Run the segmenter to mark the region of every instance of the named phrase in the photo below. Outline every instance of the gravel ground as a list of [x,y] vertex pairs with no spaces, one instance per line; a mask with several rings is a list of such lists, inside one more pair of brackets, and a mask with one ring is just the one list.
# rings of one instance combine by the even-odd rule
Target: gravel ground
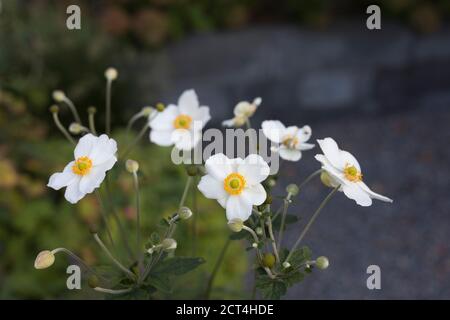
[[[446,145],[450,140],[450,110],[431,108],[401,113],[371,117],[343,116],[337,119],[312,123],[314,138],[334,137],[340,146],[356,155],[362,165],[365,182],[376,191],[395,199],[393,204],[374,201],[374,205],[368,208],[360,207],[339,192],[321,214],[305,239],[305,243],[312,248],[314,256],[325,255],[329,257],[330,267],[324,271],[317,270],[301,284],[291,288],[286,298],[291,299],[450,299],[450,244],[448,236],[450,227],[449,169],[450,150]],[[290,213],[309,216],[328,192],[319,182],[315,180],[296,199],[296,204],[291,208]],[[299,182],[319,166],[313,157],[318,148],[305,154],[301,162],[287,165],[283,183]],[[366,288],[367,267],[373,263],[381,267],[381,290],[370,290]],[[285,243],[293,244],[307,219],[300,224],[293,227],[286,234]],[[302,124],[291,116],[290,123]]]

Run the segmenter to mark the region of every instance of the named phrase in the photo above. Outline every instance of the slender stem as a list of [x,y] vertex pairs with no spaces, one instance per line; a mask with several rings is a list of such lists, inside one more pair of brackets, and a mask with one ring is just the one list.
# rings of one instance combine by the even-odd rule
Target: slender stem
[[[193,229],[193,256],[196,256],[197,252],[197,248],[198,228],[198,223],[199,215],[197,203],[197,190],[195,187],[192,193],[192,209],[194,213],[192,221]],[[194,186],[197,182],[197,180],[195,177],[194,180]]]
[[109,228],[108,218],[106,214],[106,210],[100,193],[99,191],[95,191],[96,196],[99,204],[100,206],[100,210],[103,221],[107,232],[108,238],[110,241],[112,246],[114,247],[114,243],[110,227]]
[[[252,236],[255,242],[256,243],[257,243],[258,245],[259,241],[257,234],[254,231],[254,230],[244,225],[243,228],[245,230],[249,232]],[[255,248],[259,261],[262,262],[262,256],[258,247],[256,248]]]
[[268,227],[268,230],[272,247],[276,258],[277,262],[281,263],[279,256],[278,250],[276,245],[275,238],[273,233],[273,229],[272,222],[270,217],[267,217],[267,219],[266,223]]
[[97,136],[97,134],[95,126],[95,113],[91,112],[93,113],[89,113],[88,118],[89,126],[91,133]]
[[284,200],[283,209],[280,227],[279,231],[278,246],[278,251],[280,251],[283,238],[283,235],[285,227],[285,223],[287,212],[292,194],[290,193],[288,193],[288,194]]
[[135,279],[135,275],[129,270],[120,263],[111,253],[107,248],[99,237],[95,232],[94,237],[95,239],[99,245],[103,250],[106,254],[111,260],[118,268],[126,273],[130,278],[134,280]]
[[128,122],[126,129],[126,133],[128,134],[131,129],[131,128],[136,121],[143,116],[142,110],[132,116]]
[[75,144],[75,142],[71,136],[64,127],[61,123],[59,119],[58,114],[57,112],[52,112],[53,118],[54,121],[57,127],[67,139],[70,143]]
[[188,176],[182,196],[180,200],[179,207],[178,209],[180,209],[184,204],[186,200],[187,195],[192,182],[193,178],[192,176]]
[[211,292],[214,280],[221,265],[224,259],[227,250],[231,242],[231,238],[230,240],[229,236],[223,247],[215,264],[212,272],[208,282],[205,294],[205,299],[209,299],[210,297]]
[[272,221],[276,221],[275,220],[282,211],[284,206],[283,204],[282,207],[281,205],[271,219]]
[[149,125],[150,124],[146,123],[134,140],[131,142],[125,150],[120,158],[125,158],[129,153],[135,146],[143,136],[149,127]]
[[251,129],[251,123],[248,117],[247,117],[245,122],[247,127],[247,129]]
[[301,241],[304,237],[311,226],[321,211],[328,202],[332,197],[338,190],[341,186],[338,186],[332,190],[322,202],[317,209],[302,232],[292,248],[289,253],[289,254],[285,260],[285,262],[288,262],[296,248],[297,248]]
[[111,294],[116,294],[118,295],[130,292],[134,289],[131,288],[116,290],[99,287],[95,287],[94,290],[99,292]]
[[55,254],[59,252],[63,252],[65,253],[80,263],[87,271],[91,273],[96,274],[96,273],[91,267],[87,265],[87,263],[71,251],[65,248],[57,248],[53,250],[52,249],[52,254]]
[[316,176],[320,174],[322,171],[322,169],[318,169],[320,170],[317,170],[307,177],[298,187],[299,191],[307,184]]
[[112,80],[108,79],[107,78],[106,91],[106,134],[109,135],[110,135],[111,127],[111,88]]
[[77,123],[82,124],[80,117],[76,108],[72,101],[69,98],[65,97],[64,96],[63,102],[65,102],[68,106],[72,113]]
[[138,268],[140,274],[142,272],[143,262],[143,258],[141,241],[140,220],[140,203],[139,184],[138,177],[136,172],[133,172],[133,178],[136,195],[136,221],[137,221],[136,225],[137,245],[136,252],[138,259]]

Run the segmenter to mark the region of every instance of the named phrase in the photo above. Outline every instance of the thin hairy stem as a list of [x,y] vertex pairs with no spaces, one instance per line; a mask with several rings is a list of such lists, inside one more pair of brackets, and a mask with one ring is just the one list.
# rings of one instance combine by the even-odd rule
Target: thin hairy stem
[[213,270],[209,279],[207,285],[205,293],[205,299],[209,299],[214,281],[218,271],[220,268],[224,259],[226,252],[231,242],[231,238],[230,240],[229,236],[223,247],[215,264]]

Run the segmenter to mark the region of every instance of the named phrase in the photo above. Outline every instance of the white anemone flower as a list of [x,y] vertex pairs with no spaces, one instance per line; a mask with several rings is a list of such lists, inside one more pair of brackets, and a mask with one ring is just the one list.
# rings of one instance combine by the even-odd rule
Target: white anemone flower
[[322,169],[328,174],[330,187],[336,187],[340,186],[339,191],[342,191],[349,198],[354,200],[358,205],[365,206],[370,206],[372,203],[372,199],[376,199],[387,202],[393,202],[393,200],[372,191],[362,180],[363,177],[359,163],[353,155],[346,151],[340,150],[336,142],[331,138],[326,138],[322,140],[317,140],[324,154],[318,154],[314,157],[322,164]]
[[65,196],[66,200],[71,203],[75,204],[87,194],[91,193],[100,186],[106,175],[106,171],[110,170],[117,161],[116,155],[117,149],[117,145],[115,140],[110,138],[104,134],[98,137],[91,134],[85,134],[79,141],[74,151],[74,156],[75,160],[66,165],[62,172],[54,173],[50,178],[47,186],[57,190],[66,187]]
[[256,110],[263,100],[259,97],[253,100],[253,102],[242,101],[237,104],[234,109],[234,117],[231,119],[223,121],[221,125],[228,127],[240,127],[244,125],[247,121],[256,111]]
[[311,138],[312,130],[307,124],[301,128],[294,126],[285,127],[279,120],[269,120],[262,123],[263,134],[271,141],[279,145],[272,147],[272,151],[278,152],[281,158],[290,161],[297,161],[301,159],[302,155],[301,151],[313,149],[315,144],[305,143]]
[[267,195],[265,190],[261,183],[268,177],[270,170],[268,165],[261,156],[254,154],[249,155],[244,159],[238,158],[230,159],[221,153],[211,156],[205,163],[206,174],[201,179],[198,185],[198,189],[202,192],[205,197],[211,199],[216,199],[222,207],[226,209],[226,214],[228,221],[236,219],[246,221],[251,215],[253,205],[262,205],[266,199]]
[[159,113],[151,120],[149,124],[151,128],[150,137],[151,141],[161,146],[170,146],[174,145],[178,150],[191,150],[201,141],[202,130],[205,125],[210,119],[209,107],[205,106],[200,106],[197,96],[194,90],[187,90],[183,92],[178,101],[178,105],[169,104],[163,111]]

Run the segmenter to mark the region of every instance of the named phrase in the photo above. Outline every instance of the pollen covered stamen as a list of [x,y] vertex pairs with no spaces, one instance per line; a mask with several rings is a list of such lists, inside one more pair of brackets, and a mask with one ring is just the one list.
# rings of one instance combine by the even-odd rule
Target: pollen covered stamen
[[292,149],[296,148],[299,143],[299,141],[297,137],[292,137],[294,136],[286,135],[282,140],[282,144],[286,146],[288,148]]
[[246,182],[245,178],[241,175],[237,173],[230,173],[224,180],[224,188],[229,194],[234,195],[239,195],[243,190],[245,188]]
[[174,121],[173,124],[176,129],[189,129],[191,125],[192,119],[190,116],[184,114],[180,114]]
[[352,182],[357,182],[362,181],[362,175],[355,166],[350,166],[352,165],[347,164],[344,169],[343,171],[346,179]]
[[86,156],[82,156],[84,157],[80,157],[75,160],[75,164],[72,166],[72,170],[75,174],[83,176],[88,174],[90,171],[92,167],[92,160]]

